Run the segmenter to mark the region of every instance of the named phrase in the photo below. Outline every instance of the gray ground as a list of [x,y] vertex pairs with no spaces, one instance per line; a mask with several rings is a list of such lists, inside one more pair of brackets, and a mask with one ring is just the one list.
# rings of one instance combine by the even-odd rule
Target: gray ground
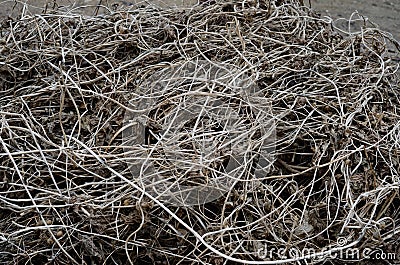
[[[328,15],[334,19],[343,18],[349,18],[351,14],[357,10],[362,15],[378,25],[383,30],[391,32],[397,40],[400,40],[400,23],[399,19],[400,11],[400,0],[317,0],[310,0],[312,7],[319,11],[324,15]],[[137,1],[139,0],[123,1],[101,0],[24,0],[18,2],[27,2],[29,5],[29,10],[32,12],[40,12],[43,7],[47,4],[51,5],[55,2],[60,6],[65,5],[74,6],[76,7],[82,5],[95,5],[101,2],[106,5],[112,5],[113,3],[126,4]],[[15,0],[0,0],[0,18],[9,15],[13,16],[21,11],[21,5],[14,6]],[[174,4],[188,6],[198,1],[196,0],[162,0],[168,5]],[[94,8],[88,9],[85,11],[90,14],[95,13]],[[163,2],[160,0],[147,0],[150,2]],[[344,25],[344,22],[338,21],[338,24]],[[304,0],[305,4],[309,2],[309,0]]]
[[[372,22],[378,25],[382,29],[386,31],[391,32],[396,39],[400,41],[400,0],[311,0],[312,7],[320,11],[324,15],[328,15],[334,19],[343,18],[350,18],[351,14],[356,11],[361,15],[368,18]],[[306,3],[309,0],[305,0]]]

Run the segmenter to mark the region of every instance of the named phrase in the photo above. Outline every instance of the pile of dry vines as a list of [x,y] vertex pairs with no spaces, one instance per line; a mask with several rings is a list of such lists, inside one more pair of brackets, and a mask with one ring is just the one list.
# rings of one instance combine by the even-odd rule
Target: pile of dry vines
[[[149,5],[137,5],[127,11],[119,10],[89,18],[61,10],[2,21],[0,32],[0,264],[103,264],[133,264],[270,264],[306,260],[315,262],[350,248],[391,250],[400,233],[399,160],[400,139],[399,44],[389,35],[366,22],[358,31],[348,32],[335,27],[330,18],[321,17],[298,0],[233,1],[208,3],[190,8],[162,9]],[[168,201],[178,190],[168,191],[168,186],[203,187],[227,178],[225,191],[211,199],[182,205]],[[305,257],[301,255],[307,249],[316,250]],[[241,86],[251,80],[250,88]],[[167,193],[154,192],[159,187]]]

